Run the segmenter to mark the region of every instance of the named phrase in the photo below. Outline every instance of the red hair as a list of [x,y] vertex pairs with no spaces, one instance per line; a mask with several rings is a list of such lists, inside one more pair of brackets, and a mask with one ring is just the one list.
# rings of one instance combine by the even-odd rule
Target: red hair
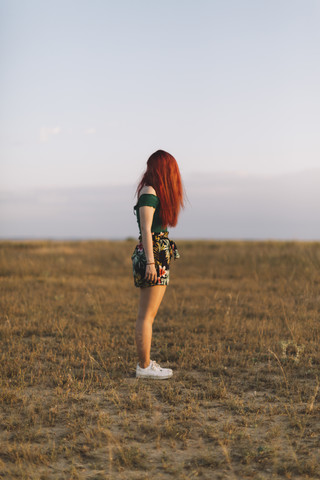
[[170,226],[176,226],[180,209],[180,207],[184,208],[183,189],[179,168],[175,158],[170,154],[162,150],[158,150],[149,157],[147,164],[147,169],[143,175],[137,189],[138,198],[141,190],[145,186],[152,186],[155,190],[160,202],[160,209],[159,213],[163,227]]

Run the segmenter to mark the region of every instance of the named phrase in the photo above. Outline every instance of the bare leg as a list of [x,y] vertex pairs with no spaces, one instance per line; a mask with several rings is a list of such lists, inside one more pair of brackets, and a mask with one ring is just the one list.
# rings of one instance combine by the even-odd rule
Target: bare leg
[[136,344],[138,353],[139,365],[142,368],[146,368],[150,362],[150,354],[152,334],[152,325],[160,305],[166,289],[166,285],[156,285],[150,287],[140,288],[140,299],[137,322],[136,323]]

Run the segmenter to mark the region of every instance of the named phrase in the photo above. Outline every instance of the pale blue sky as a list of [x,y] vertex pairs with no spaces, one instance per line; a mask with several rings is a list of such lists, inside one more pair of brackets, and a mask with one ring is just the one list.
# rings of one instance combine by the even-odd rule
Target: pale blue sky
[[316,0],[161,0],[54,0],[0,0],[0,48],[2,71],[0,81],[1,189],[7,191],[33,187],[88,186],[136,182],[149,155],[158,148],[166,149],[177,158],[183,175],[188,179],[195,172],[245,172],[255,174],[277,174],[319,167],[320,149],[320,2]]
[[150,154],[160,148],[171,152],[178,161],[190,201],[175,233],[186,238],[273,238],[320,239],[320,226],[315,220],[319,217],[320,139],[320,0],[314,0],[37,0],[0,0],[0,146],[0,237],[123,237],[136,235],[137,226],[132,211],[134,189]]

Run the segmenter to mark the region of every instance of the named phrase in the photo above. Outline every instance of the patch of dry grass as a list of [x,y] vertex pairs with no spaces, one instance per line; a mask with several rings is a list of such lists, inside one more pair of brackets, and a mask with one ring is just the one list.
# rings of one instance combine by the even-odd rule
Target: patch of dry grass
[[173,378],[164,382],[144,381],[135,379],[136,354],[134,340],[134,328],[139,292],[133,285],[130,259],[135,241],[119,242],[96,241],[84,242],[0,242],[0,335],[1,339],[0,372],[1,429],[0,434],[0,478],[32,480],[71,479],[229,479],[320,478],[319,440],[320,436],[319,379],[320,243],[178,241],[181,259],[173,263],[171,280],[154,326],[152,358],[175,369]]

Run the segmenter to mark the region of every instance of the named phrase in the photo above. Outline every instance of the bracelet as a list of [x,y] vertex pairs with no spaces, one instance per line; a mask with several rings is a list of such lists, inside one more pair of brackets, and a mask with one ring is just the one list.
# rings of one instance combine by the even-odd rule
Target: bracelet
[[147,265],[154,265],[156,263],[154,262],[150,263],[145,264]]

